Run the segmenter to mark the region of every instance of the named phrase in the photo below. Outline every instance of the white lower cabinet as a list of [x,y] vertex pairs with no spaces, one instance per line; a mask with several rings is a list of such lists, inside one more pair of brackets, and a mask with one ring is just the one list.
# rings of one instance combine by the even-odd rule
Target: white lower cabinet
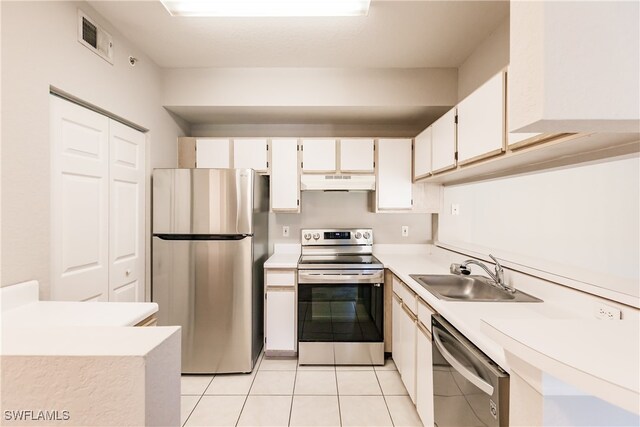
[[296,306],[296,270],[277,270],[267,269],[265,273],[265,292],[264,325],[265,345],[264,350],[266,355],[276,356],[295,355],[297,351]]
[[393,281],[392,320],[392,356],[401,377],[403,383],[425,427],[432,427],[434,423],[434,408],[431,337],[430,328],[430,319],[434,311],[403,283],[394,277]]
[[412,292],[400,281],[394,278],[393,283],[392,326],[392,355],[399,373],[407,391],[412,401],[416,403],[416,326],[417,318],[413,310],[415,311],[416,295]]
[[434,409],[433,386],[432,357],[432,345],[431,336],[424,324],[418,323],[416,349],[417,360],[416,367],[416,408],[422,422],[425,427],[432,427],[434,424]]

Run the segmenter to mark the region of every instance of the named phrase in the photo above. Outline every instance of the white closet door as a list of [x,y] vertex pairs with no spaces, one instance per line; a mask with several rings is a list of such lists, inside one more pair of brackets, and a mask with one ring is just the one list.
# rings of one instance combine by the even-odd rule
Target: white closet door
[[119,302],[144,302],[145,276],[145,144],[145,134],[110,119],[110,176],[109,255],[110,264],[109,281],[109,300]]
[[196,168],[230,168],[230,139],[210,138],[198,138],[196,141]]
[[109,118],[52,95],[50,99],[50,119],[52,168],[51,225],[51,296],[55,300],[83,301],[87,300],[107,301],[109,265],[108,250],[109,226],[108,222],[109,190]]

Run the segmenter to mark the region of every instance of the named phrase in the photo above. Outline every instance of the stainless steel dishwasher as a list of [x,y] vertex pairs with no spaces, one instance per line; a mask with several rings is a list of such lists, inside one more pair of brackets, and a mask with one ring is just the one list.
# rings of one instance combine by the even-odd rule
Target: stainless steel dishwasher
[[433,315],[432,319],[433,353],[434,419],[436,427],[505,427],[509,425],[509,375],[476,347],[450,324],[439,315]]

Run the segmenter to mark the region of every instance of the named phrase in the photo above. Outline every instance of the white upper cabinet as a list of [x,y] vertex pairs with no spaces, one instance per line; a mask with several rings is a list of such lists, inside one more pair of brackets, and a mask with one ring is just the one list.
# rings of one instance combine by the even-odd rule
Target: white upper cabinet
[[435,122],[432,125],[432,170],[435,173],[456,167],[456,108],[453,108]]
[[640,2],[576,1],[517,1],[510,2],[509,131],[553,133],[592,132],[637,132],[640,125],[640,56]]
[[258,172],[267,172],[268,168],[268,142],[266,138],[237,138],[233,140],[233,168],[248,168],[253,169]]
[[277,138],[272,140],[271,145],[271,159],[272,163],[271,172],[271,183],[270,187],[271,197],[271,210],[275,212],[279,211],[284,212],[299,212],[299,190],[298,157],[298,141],[294,138]]
[[411,139],[379,139],[377,145],[378,154],[377,185],[376,195],[377,201],[377,208],[381,210],[407,210],[412,208],[412,180],[411,171],[412,151],[411,149],[412,143]]
[[340,139],[340,172],[370,173],[374,173],[374,140],[370,138],[360,138],[356,139]]
[[458,104],[457,109],[458,120],[457,129],[458,164],[463,164],[502,153],[505,147],[505,72],[500,72],[485,83]]
[[230,139],[214,138],[196,138],[196,168],[230,168],[231,164]]
[[336,155],[336,139],[321,139],[306,139],[302,140],[302,169],[303,173],[326,172],[335,172],[337,168]]
[[415,138],[414,143],[414,180],[428,176],[432,170],[431,160],[432,140],[432,127],[428,127]]

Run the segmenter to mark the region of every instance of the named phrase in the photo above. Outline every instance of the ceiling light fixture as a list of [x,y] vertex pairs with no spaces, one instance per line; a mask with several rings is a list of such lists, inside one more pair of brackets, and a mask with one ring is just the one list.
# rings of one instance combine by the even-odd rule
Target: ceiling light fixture
[[301,17],[318,16],[322,17],[335,16],[367,16],[371,0],[160,0],[172,16],[189,17],[205,16],[216,17]]

